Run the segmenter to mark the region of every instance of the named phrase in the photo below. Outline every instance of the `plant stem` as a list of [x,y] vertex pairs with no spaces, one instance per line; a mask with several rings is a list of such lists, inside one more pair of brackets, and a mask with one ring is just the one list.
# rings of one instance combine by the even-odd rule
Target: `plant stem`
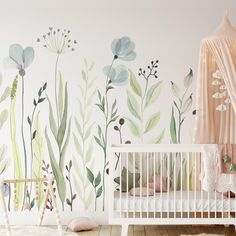
[[55,89],[54,93],[55,91],[55,99],[56,107],[57,121],[57,125],[59,128],[59,116],[58,105],[57,90],[57,79],[58,63],[60,55],[58,52],[55,65],[55,86],[54,91]]
[[[32,128],[34,117],[34,116],[36,109],[37,105],[35,106],[34,107],[33,112],[31,117],[30,132],[30,140],[31,156],[31,177],[32,179],[33,165],[33,141],[32,132]],[[32,187],[32,182],[30,185],[30,195],[29,195],[31,199]]]
[[83,136],[82,145],[82,150],[83,166],[83,191],[84,189],[83,194],[83,202],[85,202],[86,193],[85,190],[86,173],[86,165],[85,160],[86,156],[85,149],[85,138],[84,140],[85,134],[85,118],[87,111],[87,105],[86,107],[87,99],[88,82],[88,71],[86,67],[86,76],[85,89],[85,93],[83,107],[84,114],[85,114],[82,118],[82,130],[83,128],[82,132]]
[[69,188],[70,188],[71,202],[70,208],[71,212],[73,210],[72,203],[73,201],[72,196],[73,198],[72,187],[70,177],[70,171],[69,169],[68,174]]
[[[24,120],[24,76],[21,76],[22,82],[22,95],[21,99],[22,99],[21,103],[22,107],[21,120],[21,134],[23,146],[24,153],[25,169],[25,178],[27,178],[27,157],[25,141],[24,134],[24,126],[23,128]],[[24,206],[25,201],[26,189],[26,184],[24,187],[24,193],[23,204]],[[23,205],[22,208],[23,209]]]
[[108,119],[109,113],[108,97],[108,93],[107,88],[109,85],[109,75],[113,65],[115,59],[113,59],[108,72],[106,80],[106,84],[105,99],[106,109],[104,113],[105,117],[105,135],[104,140],[105,138],[104,146],[104,150],[103,148],[104,154],[104,160],[103,177],[103,204],[102,208],[104,212],[105,208],[105,174],[107,162],[107,139],[109,124],[110,124]]
[[187,93],[188,89],[187,87],[182,97],[182,99],[179,99],[180,103],[180,108],[178,110],[179,115],[178,120],[179,121],[178,128],[178,143],[181,143],[181,134],[182,118],[182,112],[181,112],[184,99]]
[[94,187],[95,195],[95,212],[97,209],[97,202],[96,191],[96,187]]

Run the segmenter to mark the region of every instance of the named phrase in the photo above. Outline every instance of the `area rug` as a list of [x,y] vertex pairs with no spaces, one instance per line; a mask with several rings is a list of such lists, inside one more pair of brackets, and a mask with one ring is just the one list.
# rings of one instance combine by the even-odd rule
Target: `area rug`
[[[14,236],[43,236],[47,235],[54,236],[59,236],[58,230],[56,229],[52,229],[48,227],[34,226],[11,226],[11,235]],[[70,232],[67,232],[63,231],[63,236],[78,236],[78,234]],[[0,235],[6,235],[6,229],[2,227],[0,229]]]

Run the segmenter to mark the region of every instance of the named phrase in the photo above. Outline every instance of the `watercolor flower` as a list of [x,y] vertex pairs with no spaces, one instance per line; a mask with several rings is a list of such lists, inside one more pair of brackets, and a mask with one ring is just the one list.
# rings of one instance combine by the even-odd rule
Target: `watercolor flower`
[[41,39],[39,38],[38,37],[37,42],[42,42],[44,47],[46,48],[53,53],[60,54],[67,53],[65,52],[70,52],[75,50],[75,46],[77,43],[77,41],[70,38],[70,32],[72,31],[65,29],[58,29],[60,28],[54,29],[53,27],[49,27],[49,31],[45,34],[43,35]]
[[136,54],[134,51],[135,47],[135,43],[131,41],[129,37],[124,37],[117,39],[113,40],[112,45],[111,43],[111,48],[114,55],[114,59],[118,59],[118,58],[125,61],[131,61],[135,59],[136,58]]
[[108,76],[111,81],[113,85],[120,86],[127,84],[129,80],[129,72],[125,66],[123,65],[119,65],[113,68],[112,68],[109,66],[104,67],[103,71],[106,76]]
[[24,76],[25,74],[25,69],[33,62],[34,58],[34,49],[31,47],[26,47],[24,50],[23,47],[21,45],[17,44],[12,44],[9,49],[9,56],[4,59],[3,62],[3,63],[6,68],[13,69],[18,69],[21,76]]

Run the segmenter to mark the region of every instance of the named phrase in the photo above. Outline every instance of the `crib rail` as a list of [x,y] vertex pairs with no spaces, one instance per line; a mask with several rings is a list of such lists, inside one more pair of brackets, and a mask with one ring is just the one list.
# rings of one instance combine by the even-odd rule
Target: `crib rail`
[[220,193],[216,191],[206,192],[201,188],[201,184],[202,164],[201,160],[204,148],[211,145],[193,144],[188,145],[176,144],[164,145],[115,145],[110,148],[109,206],[109,219],[111,224],[141,224],[214,224],[234,224],[236,212],[236,198],[231,196],[230,193]]

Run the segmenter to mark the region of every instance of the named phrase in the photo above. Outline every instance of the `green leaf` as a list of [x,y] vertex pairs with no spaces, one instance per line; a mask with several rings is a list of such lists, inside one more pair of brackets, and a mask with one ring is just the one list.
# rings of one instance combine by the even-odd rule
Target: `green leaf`
[[129,69],[130,73],[130,85],[133,90],[137,95],[141,97],[142,96],[142,92],[141,87],[137,81],[135,74],[130,70]]
[[42,103],[46,98],[40,98],[39,100],[38,98],[38,103]]
[[117,104],[116,98],[113,103],[111,111],[112,111],[112,113],[115,108]]
[[27,120],[28,123],[31,127],[32,123],[30,117],[28,115]]
[[57,128],[53,113],[52,106],[49,98],[47,96],[47,99],[49,103],[49,120],[50,128],[56,140],[57,134]]
[[129,110],[131,113],[133,115],[138,119],[140,120],[141,118],[140,113],[140,109],[139,104],[136,99],[129,91],[128,89],[127,91],[127,103]]
[[59,72],[59,78],[58,93],[58,107],[59,119],[61,123],[63,112],[63,84],[61,72]]
[[84,70],[81,71],[82,77],[82,78],[85,82],[86,80],[86,74]]
[[180,89],[175,83],[171,81],[171,90],[173,95],[179,99],[180,99]]
[[82,148],[75,134],[73,132],[74,143],[78,154],[82,157],[83,156],[82,149]]
[[85,133],[84,140],[87,140],[91,133],[91,129],[93,128],[94,123],[92,123],[88,128]]
[[171,116],[170,129],[171,139],[173,144],[176,144],[177,142],[176,126],[175,116],[174,115],[174,110],[172,106],[172,112]]
[[60,156],[60,160],[59,165],[62,171],[65,163],[66,151],[69,143],[71,130],[71,119],[70,117],[69,124],[67,130],[67,132],[64,144],[61,150]]
[[0,98],[0,103],[4,101],[8,96],[9,98],[9,94],[10,96],[11,91],[10,87],[6,87],[6,88]]
[[104,150],[104,147],[101,141],[98,137],[94,136],[95,140],[99,146],[101,146]]
[[185,113],[189,111],[191,109],[192,103],[192,95],[190,95],[190,97],[186,99],[186,100],[183,104],[182,108],[181,109],[181,113]]
[[94,62],[92,62],[89,68],[89,72],[90,71],[92,70],[94,66]]
[[146,98],[145,107],[145,108],[147,107],[156,101],[156,100],[159,96],[162,88],[162,81],[159,81],[159,82],[151,86],[152,87],[148,90]]
[[149,119],[146,124],[145,129],[145,133],[149,132],[151,130],[156,126],[160,119],[160,112],[156,112],[158,113],[154,113]]
[[37,131],[35,129],[34,133],[33,131],[32,140],[34,140],[36,136]]
[[160,144],[161,143],[164,136],[165,130],[164,128],[161,133],[149,143]]
[[93,141],[92,137],[91,140],[88,146],[88,148],[86,154],[86,162],[85,160],[86,165],[91,161],[94,148]]
[[55,155],[54,155],[50,140],[47,133],[47,127],[45,130],[45,136],[47,144],[49,156],[50,157],[50,161],[53,173],[54,176],[56,181],[58,193],[62,204],[63,206],[64,204],[66,192],[66,185],[64,177],[62,172],[59,166],[56,161]]
[[127,125],[133,135],[137,137],[140,137],[140,131],[139,127],[133,120],[129,118],[125,118],[126,122]]
[[[12,150],[12,154],[14,162],[14,178],[19,179],[23,179],[24,177],[23,165],[21,159],[19,147],[17,141],[16,127],[15,110],[15,100],[14,97],[11,101],[10,112],[10,126],[11,138]],[[23,199],[24,184],[17,184],[16,187],[15,191],[16,191],[14,199],[18,202],[18,204],[15,202],[14,210],[19,211],[21,208],[22,199]]]
[[81,127],[76,117],[75,120],[75,124],[78,132],[81,138],[83,138],[83,135]]
[[99,198],[101,196],[102,192],[102,186],[99,186],[101,187],[97,190],[96,194],[96,198]]
[[[40,121],[39,116],[39,112],[38,112],[34,123],[34,127],[33,128],[37,131],[37,135],[33,143],[34,156],[33,161],[33,178],[42,178],[43,176],[42,166],[42,162],[44,158],[45,154],[44,153],[44,137],[42,133],[39,121]],[[37,194],[36,202],[39,209],[41,205],[42,205],[44,197],[44,191],[43,193],[44,185],[42,182],[35,185],[35,191],[38,195]]]
[[8,112],[5,108],[0,114],[0,129],[1,129],[7,120],[8,116]]
[[87,167],[86,166],[87,172],[87,177],[91,184],[94,186],[94,176],[91,170]]
[[97,187],[101,182],[101,175],[100,170],[97,176],[94,181],[94,186]]
[[57,141],[59,148],[60,150],[61,148],[64,137],[66,129],[67,123],[67,119],[68,103],[68,97],[67,84],[66,82],[65,89],[65,95],[64,108],[62,120],[58,130],[57,137]]
[[184,79],[184,85],[186,89],[190,87],[192,83],[193,77],[193,73],[191,68],[190,67],[190,72],[188,74]]

